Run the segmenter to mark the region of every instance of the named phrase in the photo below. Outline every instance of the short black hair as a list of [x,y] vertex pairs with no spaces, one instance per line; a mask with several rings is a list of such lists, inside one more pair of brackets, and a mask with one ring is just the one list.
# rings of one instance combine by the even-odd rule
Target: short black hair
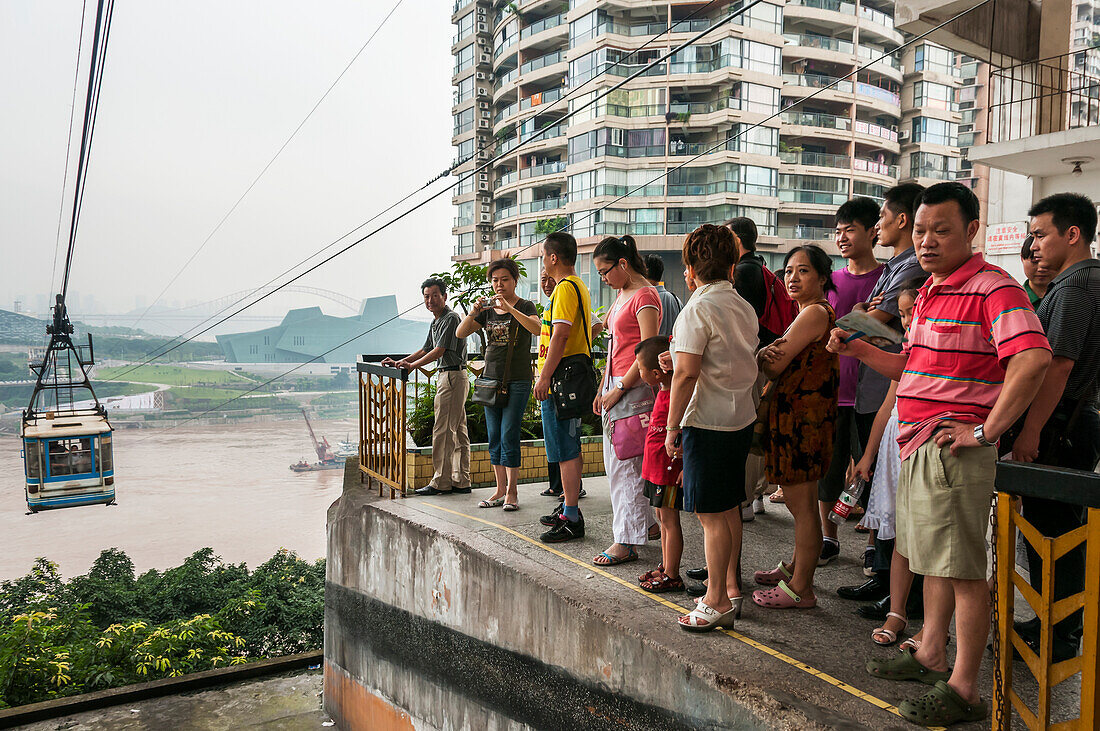
[[670,340],[668,336],[664,335],[658,335],[646,339],[637,344],[634,350],[636,356],[646,368],[655,370],[659,368],[658,358],[660,354],[669,351],[670,345]]
[[805,244],[793,248],[786,254],[783,264],[784,269],[795,254],[801,252],[805,253],[811,265],[817,273],[825,279],[823,287],[824,293],[837,288],[831,276],[832,272],[832,260],[822,248],[814,244]]
[[903,294],[908,294],[915,298],[919,292],[920,288],[928,281],[928,275],[921,275],[906,281],[899,291],[899,297]]
[[447,297],[447,284],[443,279],[436,277],[431,277],[423,281],[421,286],[422,294],[425,289],[435,286],[438,287],[441,295],[445,298]]
[[724,225],[732,230],[737,236],[740,242],[741,248],[746,252],[755,252],[758,235],[758,230],[754,221],[750,218],[741,216],[733,218],[727,221]]
[[925,190],[924,186],[916,183],[902,183],[885,191],[884,196],[885,205],[896,215],[906,214],[911,229],[916,207],[916,202],[921,193]]
[[596,246],[592,254],[593,259],[599,258],[615,264],[624,259],[634,271],[643,276],[647,275],[647,268],[638,250],[635,240],[629,235],[624,235],[620,237],[606,237]]
[[486,267],[486,279],[491,280],[494,272],[499,269],[504,269],[511,275],[514,280],[518,282],[519,276],[519,269],[514,259],[510,257],[505,257],[491,261]]
[[880,207],[873,199],[860,196],[848,200],[839,207],[836,214],[836,224],[858,223],[868,231],[878,223]]
[[980,205],[977,197],[970,188],[960,183],[951,181],[934,184],[923,191],[918,197],[915,204],[915,210],[922,205],[936,205],[952,201],[957,203],[966,225],[980,218]]
[[644,256],[644,262],[646,266],[646,278],[652,281],[658,282],[662,281],[664,273],[665,267],[663,259],[659,254],[652,253]]
[[1029,234],[1025,238],[1023,242],[1020,254],[1021,260],[1032,260],[1034,256],[1034,252],[1032,248],[1034,240],[1034,237]]
[[557,256],[565,266],[574,266],[577,258],[577,244],[575,238],[569,233],[562,231],[558,231],[548,234],[545,239],[544,246],[548,252]]
[[1052,214],[1052,222],[1063,236],[1072,225],[1078,227],[1085,245],[1090,245],[1095,238],[1097,226],[1097,210],[1095,204],[1086,196],[1074,193],[1058,193],[1043,198],[1029,209],[1028,216],[1034,217],[1048,213]]

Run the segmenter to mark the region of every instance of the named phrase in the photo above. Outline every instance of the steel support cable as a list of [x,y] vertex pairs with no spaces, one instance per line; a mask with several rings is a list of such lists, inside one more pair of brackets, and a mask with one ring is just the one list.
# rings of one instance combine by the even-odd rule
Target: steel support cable
[[75,246],[78,220],[83,188],[91,141],[94,133],[94,103],[98,97],[97,80],[102,81],[102,74],[97,72],[102,63],[106,48],[101,46],[105,21],[105,11],[111,0],[98,0],[97,7],[96,24],[93,39],[83,125],[82,124],[81,144],[77,167],[76,183],[74,187],[73,207],[70,224],[69,239],[61,288],[63,301],[67,290]]
[[[981,0],[981,2],[902,44],[891,52],[887,52],[813,92],[741,131],[737,135],[723,140],[648,181],[639,185],[587,214],[580,220],[584,221],[597,213],[643,189],[671,173],[728,144],[729,140],[735,139],[788,111],[805,101],[833,88],[841,82],[876,64],[900,50],[925,38],[960,18],[994,0]],[[373,331],[417,309],[419,305],[408,308],[294,367],[222,403],[165,430],[169,431],[201,418],[257,391],[283,378],[368,334]],[[518,250],[517,255],[544,242],[545,238]]]
[[[141,357],[141,362],[130,366],[109,380],[116,380],[164,356],[236,315],[296,280],[293,279],[274,289],[262,297],[250,303],[223,319],[206,328],[202,327],[233,307],[246,300],[257,292],[266,288],[284,276],[335,246],[348,237],[379,218],[422,191],[441,178],[447,175],[456,167],[467,162],[470,157],[453,164],[450,168],[394,203],[368,220],[340,236],[332,242],[284,271],[207,318],[194,327],[190,328],[158,348],[155,348]],[[664,31],[655,35],[633,51],[584,82],[579,86],[572,89],[559,101],[564,102],[570,101],[573,96],[587,86],[619,66],[623,64],[662,37],[674,31],[680,25],[689,21],[720,0],[711,0],[683,18],[673,23]],[[530,138],[517,144],[515,148],[489,161],[457,182],[450,185],[446,190],[452,189],[477,173],[485,167],[494,164],[506,154],[513,154],[520,148],[538,139],[548,129],[574,115],[570,114],[565,117],[547,125]],[[741,14],[762,0],[757,0],[749,5],[731,14],[730,19]],[[546,109],[541,112],[544,114],[553,110],[554,102]],[[704,35],[722,23],[710,27],[700,35]],[[649,65],[643,71],[660,62],[663,59],[658,59]],[[373,232],[351,246],[353,246],[375,233]],[[186,338],[174,346],[176,340],[182,337]],[[311,269],[298,276],[305,276]],[[191,332],[199,328],[204,328],[197,332]],[[584,105],[578,112],[590,105]],[[318,266],[325,263],[321,262]]]
[[370,35],[287,138],[201,243],[164,287],[131,327],[136,327],[160,300],[219,231],[276,161],[362,54],[404,1],[398,0],[396,2]]
[[63,183],[60,196],[61,202],[55,236],[55,246],[51,268],[51,277],[49,291],[51,297],[54,292],[54,284],[58,275],[57,268],[57,261],[61,240],[61,228],[65,210],[65,204],[70,160],[72,148],[72,134],[76,111],[76,97],[79,86],[79,75],[81,63],[83,56],[83,46],[87,7],[86,0],[82,0],[82,11],[80,29],[78,39],[78,48],[74,73],[74,80],[71,101],[63,179]]
[[[82,209],[87,177],[93,150],[92,146],[97,118],[107,49],[113,17],[114,0],[107,0],[103,32],[102,43],[100,47],[99,62],[95,72],[94,97],[91,107],[91,119],[89,127],[87,156],[81,169],[78,169],[79,201],[75,209],[75,215],[72,229],[73,235],[73,246],[69,249],[66,271],[70,270],[73,256],[75,251],[75,243]],[[67,291],[68,274],[67,274],[65,283]]]
[[[525,145],[535,142],[552,127],[578,114],[610,94],[716,29],[730,22],[756,5],[767,0],[753,0],[746,5],[645,66],[572,112],[539,130],[526,140],[519,142],[516,147],[489,160],[463,177],[363,236],[347,245],[335,253],[272,289],[246,305],[197,332],[190,334],[182,341],[157,353],[137,364],[128,367],[121,373],[108,380],[115,380],[166,355],[197,337],[207,332],[284,288],[385,229],[405,216],[417,210],[498,161],[506,155],[513,154]],[[328,250],[365,225],[361,224],[342,236],[290,269],[291,270]],[[657,39],[691,18],[695,13],[678,21],[630,54],[636,54]],[[578,91],[624,61],[618,61],[603,72],[588,80],[573,91]],[[200,327],[250,296],[246,295],[203,322]],[[419,192],[444,175],[440,175],[413,193]],[[700,12],[718,0],[711,0],[695,12]],[[254,290],[253,294],[271,284],[272,279],[266,284]],[[410,195],[389,207],[388,211],[414,194]],[[371,218],[376,220],[385,211]],[[569,94],[560,101],[568,100]]]

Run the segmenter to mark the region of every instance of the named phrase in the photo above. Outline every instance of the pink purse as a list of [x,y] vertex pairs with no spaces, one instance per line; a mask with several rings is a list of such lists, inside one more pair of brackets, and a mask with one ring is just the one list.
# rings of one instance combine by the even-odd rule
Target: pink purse
[[643,385],[629,390],[611,411],[622,416],[609,420],[607,430],[616,458],[622,461],[643,456],[654,400],[653,390],[647,386]]

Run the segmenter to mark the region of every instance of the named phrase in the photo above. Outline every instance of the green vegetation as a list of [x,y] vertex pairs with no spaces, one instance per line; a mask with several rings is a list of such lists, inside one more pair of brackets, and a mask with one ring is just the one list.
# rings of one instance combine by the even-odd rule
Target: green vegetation
[[164,384],[175,386],[217,386],[221,385],[250,386],[255,385],[249,379],[231,371],[204,369],[167,365],[150,364],[137,367],[127,366],[100,368],[95,373],[98,380],[112,381],[119,377],[125,381]]
[[86,575],[63,581],[56,565],[41,557],[25,577],[0,583],[0,708],[35,702],[320,648],[323,640],[324,559],[309,563],[283,549],[250,573],[244,564],[225,564],[208,548],[200,549],[179,566],[163,572],[152,570],[136,577],[132,560],[123,552],[115,548],[104,550]]

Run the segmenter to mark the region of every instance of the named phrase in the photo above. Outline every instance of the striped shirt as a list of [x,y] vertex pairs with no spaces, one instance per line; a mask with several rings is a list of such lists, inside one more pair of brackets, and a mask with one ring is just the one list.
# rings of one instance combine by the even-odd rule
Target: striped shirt
[[938,423],[947,418],[969,423],[983,423],[997,400],[1003,384],[1007,360],[1021,351],[1036,348],[1049,349],[1047,339],[1022,287],[1003,269],[986,263],[981,254],[976,254],[940,284],[934,286],[930,280],[920,289],[904,352],[908,357],[897,391],[901,459],[905,459],[929,439]]

